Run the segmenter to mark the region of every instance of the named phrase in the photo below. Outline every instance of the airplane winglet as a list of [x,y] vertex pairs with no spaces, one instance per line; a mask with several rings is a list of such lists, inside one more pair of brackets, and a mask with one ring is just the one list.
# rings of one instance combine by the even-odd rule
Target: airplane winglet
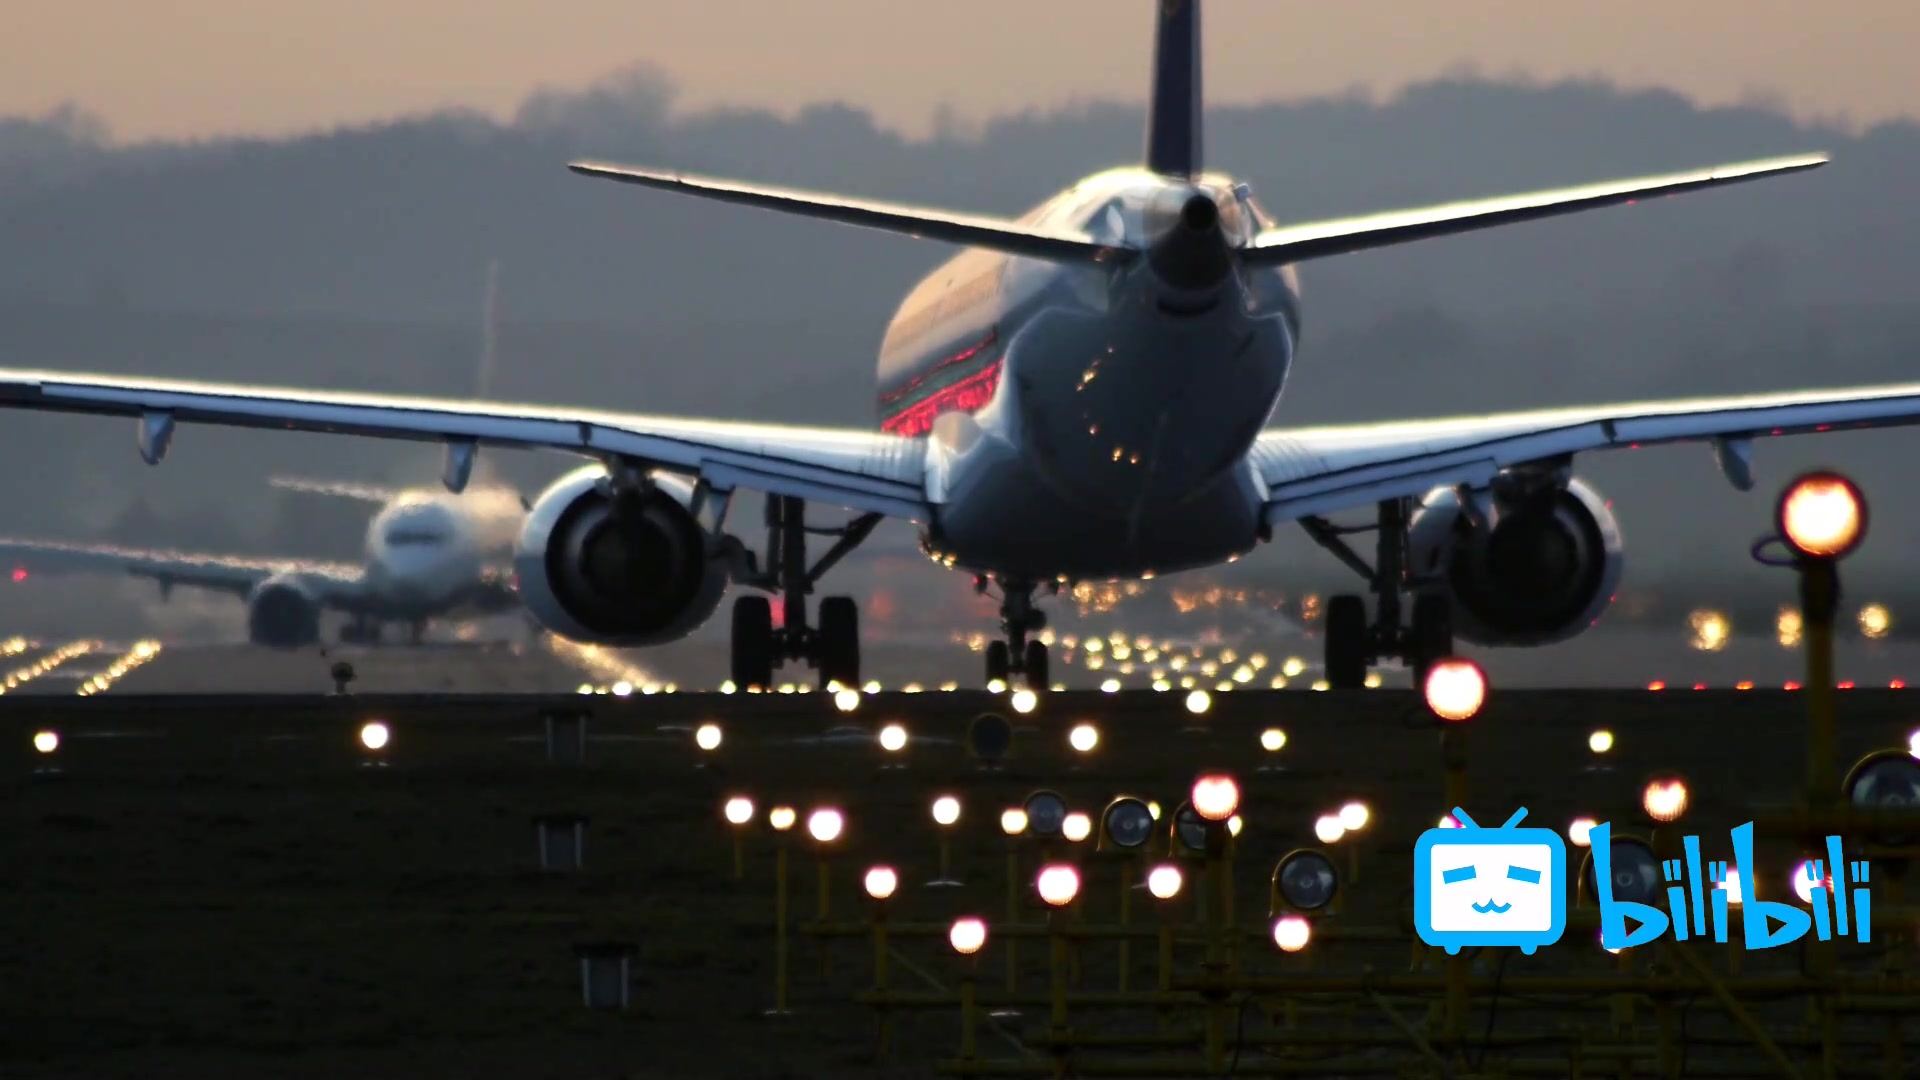
[[1576,187],[1274,228],[1262,233],[1242,255],[1253,265],[1278,265],[1555,216],[1811,170],[1825,165],[1829,159],[1825,154],[1808,154],[1725,165],[1674,174],[1604,182]]
[[1082,233],[1036,228],[993,216],[963,214],[935,209],[678,173],[586,161],[570,163],[569,169],[577,174],[780,212],[999,251],[1014,255],[1065,262],[1092,262],[1113,260],[1132,254],[1131,249],[1097,242]]

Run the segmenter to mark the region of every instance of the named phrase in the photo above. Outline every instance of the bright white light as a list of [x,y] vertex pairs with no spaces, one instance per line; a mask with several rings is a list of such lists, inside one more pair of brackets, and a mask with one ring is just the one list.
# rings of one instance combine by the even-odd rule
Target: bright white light
[[1211,707],[1211,695],[1204,689],[1195,689],[1188,694],[1186,701],[1186,707],[1189,712],[1195,715],[1205,714]]
[[878,738],[879,744],[884,751],[891,753],[895,753],[904,749],[908,741],[908,734],[904,726],[897,723],[891,723],[884,726],[879,733]]
[[1077,895],[1080,885],[1079,875],[1072,866],[1056,864],[1042,869],[1037,879],[1037,888],[1042,900],[1050,906],[1061,907],[1071,903]]
[[1014,807],[1003,811],[1000,818],[1000,823],[1003,833],[1009,837],[1017,836],[1026,831],[1028,824],[1028,816],[1024,808]]
[[844,828],[844,816],[837,809],[823,808],[814,811],[808,818],[808,831],[815,841],[823,844],[830,843],[839,838]]
[[1062,836],[1070,842],[1078,843],[1086,840],[1091,833],[1092,825],[1090,816],[1084,812],[1076,811],[1068,814],[1063,820],[1061,828]]
[[971,955],[980,951],[984,946],[987,936],[986,924],[979,918],[968,917],[955,920],[951,927],[949,934],[949,943],[956,953],[963,955]]
[[1316,820],[1314,828],[1317,839],[1324,844],[1330,844],[1335,843],[1342,839],[1347,831],[1339,815],[1323,815]]
[[1260,737],[1260,742],[1262,749],[1268,752],[1278,752],[1286,746],[1287,736],[1283,730],[1276,728],[1271,728],[1263,731]]
[[1010,698],[1010,703],[1015,712],[1023,715],[1032,713],[1038,707],[1038,694],[1032,689],[1023,687],[1012,694]]
[[1441,720],[1458,721],[1469,719],[1479,712],[1484,703],[1487,691],[1485,675],[1476,664],[1464,659],[1449,659],[1435,664],[1429,671],[1424,683],[1426,704]]
[[1591,733],[1588,738],[1588,745],[1591,752],[1595,754],[1604,754],[1610,751],[1614,744],[1614,736],[1612,732],[1601,728]]
[[1345,831],[1358,831],[1366,827],[1370,819],[1370,810],[1364,802],[1352,801],[1343,805],[1338,812],[1338,819]]
[[1095,749],[1100,741],[1100,737],[1097,727],[1089,723],[1084,723],[1074,727],[1071,731],[1069,738],[1070,744],[1075,751],[1082,753],[1088,753]]
[[1116,693],[1121,689],[1121,683],[1119,679],[1115,678],[1107,678],[1102,683],[1100,688],[1103,692],[1111,694]]
[[861,691],[866,694],[876,694],[881,692],[883,688],[881,683],[876,680],[870,680],[861,687]]
[[1450,813],[1443,816],[1437,823],[1437,828],[1448,829],[1462,828],[1463,824]]
[[359,733],[359,739],[363,747],[370,751],[378,751],[384,749],[390,742],[390,730],[386,724],[378,721],[373,721],[362,726]]
[[1230,836],[1236,838],[1240,835],[1244,828],[1244,820],[1240,815],[1236,814],[1228,819],[1227,825],[1228,831]]
[[1820,557],[1836,557],[1844,554],[1857,543],[1862,529],[1862,500],[1851,484],[1838,476],[1818,475],[1802,479],[1787,492],[1780,506],[1780,521],[1787,541],[1802,553]]
[[1687,808],[1689,799],[1688,789],[1683,781],[1677,778],[1665,778],[1649,782],[1643,793],[1643,810],[1656,822],[1665,823],[1677,820]]
[[1310,925],[1306,919],[1296,916],[1285,916],[1275,921],[1272,934],[1274,942],[1280,950],[1290,953],[1298,952],[1305,948],[1310,941],[1311,933]]
[[623,697],[630,696],[634,690],[633,683],[622,680],[614,683],[611,688],[611,693],[615,696]]
[[1727,894],[1727,903],[1731,906],[1739,906],[1743,900],[1739,875],[1737,867],[1729,865],[1722,879],[1716,886]]
[[1597,822],[1592,817],[1580,817],[1573,820],[1568,829],[1568,837],[1575,846],[1584,847],[1589,846],[1591,830],[1596,826]]
[[1812,861],[1803,861],[1795,866],[1792,871],[1792,885],[1795,893],[1802,903],[1811,903],[1812,891],[1815,887],[1826,887],[1831,895],[1832,879],[1830,872],[1822,881],[1809,880],[1813,866]]
[[1623,950],[1619,948],[1609,947],[1604,944],[1604,931],[1600,931],[1596,939],[1601,941],[1603,949],[1608,953],[1614,955],[1619,955]]
[[769,826],[775,830],[783,832],[792,828],[797,818],[797,812],[790,806],[776,806],[769,811]]
[[33,745],[36,751],[42,754],[53,754],[60,746],[60,737],[56,732],[49,730],[44,730],[36,733],[33,737]]
[[894,894],[898,881],[896,872],[891,867],[877,866],[870,869],[865,876],[864,885],[867,895],[876,900],[886,900]]
[[1920,729],[1917,729],[1910,734],[1908,746],[1910,754],[1916,758],[1920,758]]
[[849,688],[843,688],[835,692],[834,702],[837,709],[844,713],[851,713],[857,709],[861,700],[861,694],[857,689]]
[[961,812],[961,803],[956,797],[949,795],[944,795],[935,799],[932,805],[932,815],[936,823],[944,827],[953,825],[959,820]]
[[1147,886],[1149,891],[1156,899],[1165,900],[1170,899],[1179,893],[1183,884],[1183,875],[1178,867],[1168,864],[1163,864],[1153,868],[1147,876]]
[[1201,818],[1211,821],[1223,821],[1232,816],[1238,808],[1240,795],[1238,785],[1231,777],[1221,774],[1210,774],[1199,778],[1194,782],[1190,794],[1190,802],[1194,810]]
[[751,799],[743,796],[736,796],[727,801],[724,812],[727,820],[735,826],[741,826],[750,822],[754,815],[754,805]]
[[996,677],[988,681],[987,688],[990,693],[997,694],[1004,693],[1007,689],[1007,684],[1005,680]]
[[695,735],[696,745],[703,751],[714,751],[721,745],[723,737],[721,728],[718,724],[709,722],[701,725],[697,728]]

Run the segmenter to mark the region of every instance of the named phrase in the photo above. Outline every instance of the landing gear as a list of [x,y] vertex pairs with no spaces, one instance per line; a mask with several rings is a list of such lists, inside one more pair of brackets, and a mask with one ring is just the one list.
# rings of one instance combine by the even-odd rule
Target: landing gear
[[[1037,693],[1049,689],[1049,659],[1046,644],[1027,636],[1046,628],[1046,617],[1034,605],[1035,584],[1014,579],[1000,581],[1002,629],[1007,638],[990,643],[986,651],[986,675],[989,685],[1012,686],[1016,675],[1021,678],[1027,688]],[[975,592],[985,595],[992,581],[987,576],[975,578]],[[1058,585],[1052,585],[1049,591],[1058,592]]]
[[382,627],[379,622],[357,615],[341,628],[339,637],[342,644],[359,645],[377,645],[382,639]]
[[[1331,690],[1363,689],[1369,665],[1391,658],[1402,660],[1420,687],[1430,665],[1452,653],[1451,596],[1441,587],[1419,587],[1408,578],[1407,531],[1411,515],[1411,499],[1385,500],[1379,504],[1377,525],[1341,529],[1318,517],[1303,518],[1301,523],[1312,538],[1369,581],[1376,596],[1375,617],[1369,622],[1363,597],[1349,594],[1331,597],[1326,610],[1325,643],[1325,678]],[[1367,531],[1377,532],[1376,564],[1368,566],[1344,540],[1345,535]],[[1409,626],[1401,626],[1401,595],[1411,589],[1415,592]]]
[[[822,690],[835,685],[854,689],[862,685],[858,609],[852,597],[824,597],[819,604],[817,628],[808,626],[806,597],[828,569],[864,541],[881,519],[881,514],[865,514],[838,528],[808,528],[804,520],[804,501],[791,496],[768,496],[766,516],[769,532],[765,562],[768,569],[762,572],[750,551],[737,551],[736,582],[780,595],[783,625],[775,629],[770,598],[750,595],[736,598],[733,611],[731,660],[732,680],[740,689],[771,688],[774,670],[785,660],[803,660],[817,669]],[[806,538],[809,534],[833,536],[836,540],[816,564],[807,566]]]
[[416,647],[423,644],[427,628],[426,620],[412,620],[409,625],[409,639],[411,644]]

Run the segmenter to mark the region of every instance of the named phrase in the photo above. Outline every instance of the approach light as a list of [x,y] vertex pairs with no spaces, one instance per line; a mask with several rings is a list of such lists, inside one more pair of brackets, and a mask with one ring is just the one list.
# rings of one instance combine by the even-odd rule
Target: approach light
[[1867,524],[1867,504],[1858,487],[1850,479],[1833,472],[1821,471],[1803,475],[1788,486],[1781,496],[1777,511],[1777,522],[1782,538],[1801,556],[1818,559],[1839,559],[1854,550],[1864,537]]
[[1287,734],[1280,728],[1270,728],[1263,731],[1260,736],[1260,744],[1263,750],[1270,753],[1276,753],[1282,750],[1287,742]]
[[839,810],[831,808],[820,808],[810,814],[807,824],[808,833],[816,842],[824,845],[832,843],[840,837],[843,831],[845,822],[844,816]]
[[1064,864],[1053,864],[1042,869],[1036,880],[1037,889],[1042,901],[1055,909],[1071,904],[1078,894],[1080,886],[1080,875],[1072,866]]
[[[1658,906],[1664,895],[1662,861],[1646,841],[1630,835],[1612,834],[1608,839],[1612,896],[1617,900]],[[1597,894],[1594,882],[1595,867],[1591,846],[1581,871],[1580,894],[1587,904],[1595,902]]]
[[1036,710],[1039,701],[1037,693],[1032,689],[1023,687],[1013,693],[1010,697],[1010,704],[1014,711],[1023,715],[1030,714]]
[[1240,815],[1236,814],[1227,820],[1227,830],[1230,837],[1237,838],[1242,832],[1244,828],[1244,818]]
[[897,753],[903,750],[908,742],[908,734],[904,726],[898,723],[889,723],[880,730],[877,737],[882,750],[888,753]]
[[834,704],[839,711],[845,713],[854,712],[859,706],[861,699],[861,694],[859,690],[847,686],[837,690],[834,696]]
[[[1889,749],[1869,753],[1850,769],[1842,785],[1843,795],[1853,807],[1866,811],[1920,812],[1920,762],[1907,751]],[[1907,846],[1911,835],[1876,831],[1873,838],[1882,845]]]
[[1043,789],[1030,794],[1024,805],[1028,830],[1043,839],[1049,839],[1061,834],[1064,821],[1068,814],[1068,807],[1063,797],[1054,791]]
[[885,901],[894,895],[898,884],[898,878],[895,870],[887,866],[877,866],[868,870],[864,879],[864,887],[868,896],[877,901]]
[[1170,864],[1163,864],[1155,867],[1148,874],[1146,882],[1149,893],[1158,900],[1169,900],[1178,895],[1184,883],[1183,875],[1178,867]]
[[955,920],[950,928],[948,939],[951,948],[957,953],[964,956],[976,954],[984,947],[987,937],[987,927],[982,919],[975,917],[964,917]]
[[1092,752],[1098,745],[1100,740],[1100,735],[1097,727],[1090,723],[1083,723],[1074,727],[1070,732],[1069,739],[1070,746],[1077,752],[1084,754]]
[[1568,838],[1576,847],[1588,847],[1590,840],[1590,833],[1597,824],[1594,818],[1582,816],[1573,820],[1568,827]]
[[1009,837],[1015,837],[1026,831],[1028,824],[1028,815],[1025,809],[1016,807],[1007,809],[1002,812],[1000,819],[1000,825],[1004,834]]
[[1443,721],[1458,722],[1470,719],[1479,713],[1486,699],[1487,683],[1484,673],[1478,665],[1467,659],[1453,658],[1439,661],[1430,668],[1423,683],[1425,702],[1429,709]]
[[1154,817],[1148,805],[1143,800],[1123,795],[1111,801],[1102,813],[1100,847],[1110,846],[1126,850],[1134,850],[1143,847],[1151,838],[1154,827]]
[[1190,794],[1190,804],[1198,815],[1205,820],[1218,822],[1230,818],[1238,808],[1240,799],[1239,787],[1232,777],[1224,774],[1208,774],[1200,777],[1193,784]]
[[[1831,870],[1814,860],[1805,860],[1796,865],[1792,871],[1792,886],[1796,895],[1802,903],[1812,903],[1812,890],[1817,887],[1826,888],[1831,896],[1833,883]],[[1824,878],[1816,879],[1816,869],[1825,874]]]
[[793,806],[774,806],[769,812],[768,818],[769,826],[777,832],[784,832],[790,830],[796,822],[797,814]]
[[1284,916],[1274,922],[1272,934],[1276,946],[1284,952],[1295,953],[1304,949],[1309,943],[1311,936],[1311,928],[1306,920],[1297,916]]
[[1725,871],[1720,882],[1715,887],[1727,894],[1727,903],[1731,906],[1739,906],[1743,900],[1739,871],[1736,866],[1728,866]]
[[1670,823],[1680,818],[1685,812],[1689,803],[1689,794],[1686,784],[1678,777],[1668,776],[1655,778],[1647,784],[1643,792],[1642,806],[1648,817],[1658,823]]
[[1323,815],[1316,820],[1314,828],[1316,837],[1322,844],[1330,844],[1335,843],[1342,839],[1347,831],[1339,815]]
[[1598,755],[1605,754],[1611,751],[1615,742],[1614,734],[1605,728],[1590,733],[1587,744],[1591,753]]
[[360,727],[359,742],[365,750],[378,752],[386,748],[390,744],[391,733],[388,725],[379,721],[371,721]]
[[32,740],[35,751],[43,755],[49,755],[55,753],[60,745],[60,737],[57,732],[50,730],[43,730],[35,733]]
[[932,816],[936,823],[943,827],[950,827],[957,823],[961,815],[961,804],[957,797],[950,795],[942,795],[934,800],[931,807]]
[[724,809],[726,820],[732,825],[737,827],[746,825],[752,821],[755,809],[753,802],[749,797],[737,796],[729,799],[725,804]]
[[1301,849],[1288,853],[1277,862],[1272,879],[1271,905],[1276,915],[1283,911],[1310,912],[1322,910],[1331,904],[1338,892],[1339,877],[1332,861],[1325,853],[1310,849]]
[[1338,813],[1338,820],[1346,831],[1352,832],[1364,829],[1370,820],[1370,810],[1365,803],[1357,800],[1343,804]]
[[1195,715],[1203,715],[1209,711],[1211,704],[1211,694],[1204,689],[1194,689],[1187,695],[1185,703],[1188,712]]
[[695,741],[700,750],[711,752],[715,750],[721,745],[723,738],[722,730],[718,724],[709,722],[699,725],[695,733]]
[[1091,835],[1092,827],[1091,818],[1085,812],[1075,811],[1068,814],[1062,821],[1061,834],[1067,841],[1075,843],[1083,842]]

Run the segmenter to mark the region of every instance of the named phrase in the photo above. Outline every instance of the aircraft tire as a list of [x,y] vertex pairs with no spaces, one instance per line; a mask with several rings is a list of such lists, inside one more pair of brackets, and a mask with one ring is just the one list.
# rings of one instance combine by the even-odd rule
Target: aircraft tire
[[987,682],[991,685],[996,679],[1004,683],[1009,681],[1011,672],[1010,649],[1006,641],[993,641],[988,644],[985,657]]
[[818,632],[819,654],[816,660],[822,690],[836,681],[844,688],[858,689],[861,685],[860,647],[857,604],[851,597],[826,597],[820,603],[818,615]]
[[1325,677],[1331,690],[1355,690],[1364,688],[1367,671],[1367,651],[1369,630],[1364,599],[1358,595],[1345,594],[1332,597],[1328,603],[1325,634]]
[[1049,656],[1047,646],[1039,641],[1035,640],[1026,642],[1023,669],[1027,687],[1037,693],[1044,693],[1049,687]]
[[764,596],[750,595],[735,598],[731,626],[731,663],[732,679],[738,689],[743,691],[755,686],[765,689],[771,686],[774,666],[774,638],[770,600]]

